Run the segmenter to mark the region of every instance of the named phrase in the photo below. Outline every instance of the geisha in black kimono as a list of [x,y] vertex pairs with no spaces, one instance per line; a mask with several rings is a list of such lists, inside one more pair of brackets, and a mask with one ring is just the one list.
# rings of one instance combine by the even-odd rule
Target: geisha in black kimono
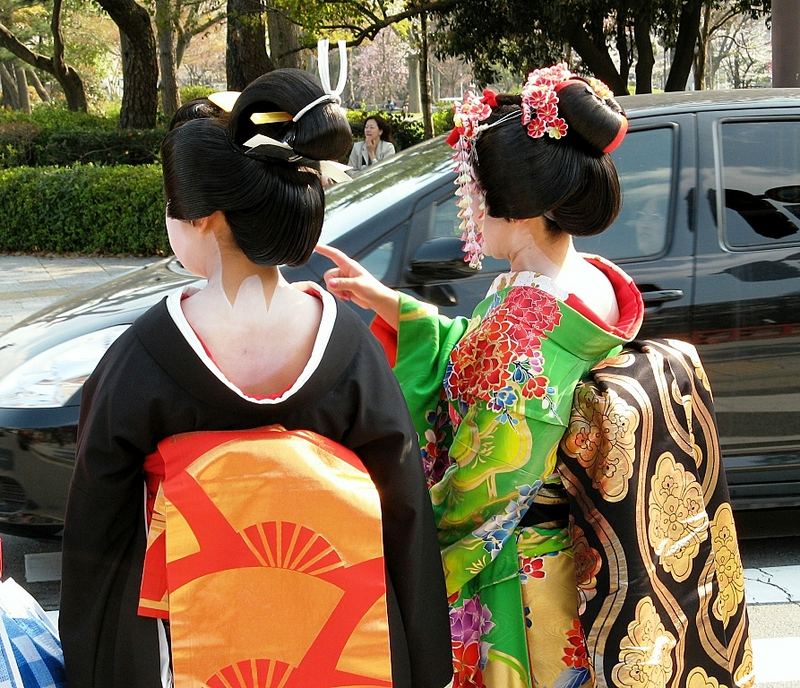
[[69,682],[73,688],[183,688],[373,686],[443,688],[451,678],[449,624],[443,578],[430,505],[413,428],[400,391],[379,348],[355,314],[319,287],[296,288],[284,282],[276,265],[302,263],[309,257],[321,231],[324,201],[318,161],[343,156],[350,147],[350,128],[336,103],[304,71],[277,70],[257,79],[241,94],[228,118],[198,118],[170,131],[162,145],[169,241],[186,268],[209,281],[203,289],[172,294],[141,317],[110,349],[84,388],[75,472],[70,492],[64,535],[60,628]]

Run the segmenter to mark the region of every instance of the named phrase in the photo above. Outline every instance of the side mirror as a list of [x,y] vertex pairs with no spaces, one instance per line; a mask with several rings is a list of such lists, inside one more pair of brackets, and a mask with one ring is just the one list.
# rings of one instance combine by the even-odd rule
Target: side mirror
[[457,237],[444,237],[429,240],[419,246],[411,261],[407,272],[407,276],[410,282],[420,284],[429,282],[461,279],[476,275],[477,271],[470,267],[464,259],[461,240]]

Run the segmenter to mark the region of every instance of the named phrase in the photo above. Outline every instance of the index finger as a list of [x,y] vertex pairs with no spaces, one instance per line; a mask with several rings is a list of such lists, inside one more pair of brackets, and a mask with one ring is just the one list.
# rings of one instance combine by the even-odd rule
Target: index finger
[[314,251],[326,257],[335,263],[340,267],[344,266],[351,267],[356,267],[358,264],[343,252],[335,247],[323,244],[319,244],[315,247]]

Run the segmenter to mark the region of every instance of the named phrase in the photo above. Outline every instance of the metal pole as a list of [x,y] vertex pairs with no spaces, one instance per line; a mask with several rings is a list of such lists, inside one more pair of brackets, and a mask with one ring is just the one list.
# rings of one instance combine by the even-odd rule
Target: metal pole
[[800,0],[772,0],[772,87],[800,87],[800,41],[798,41],[798,32],[800,32]]

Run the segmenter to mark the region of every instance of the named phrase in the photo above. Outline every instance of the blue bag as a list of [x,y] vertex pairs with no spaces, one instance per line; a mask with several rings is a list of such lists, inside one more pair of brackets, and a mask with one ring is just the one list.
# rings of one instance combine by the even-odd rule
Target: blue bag
[[63,654],[56,627],[35,599],[10,577],[0,584],[0,688],[66,688]]

